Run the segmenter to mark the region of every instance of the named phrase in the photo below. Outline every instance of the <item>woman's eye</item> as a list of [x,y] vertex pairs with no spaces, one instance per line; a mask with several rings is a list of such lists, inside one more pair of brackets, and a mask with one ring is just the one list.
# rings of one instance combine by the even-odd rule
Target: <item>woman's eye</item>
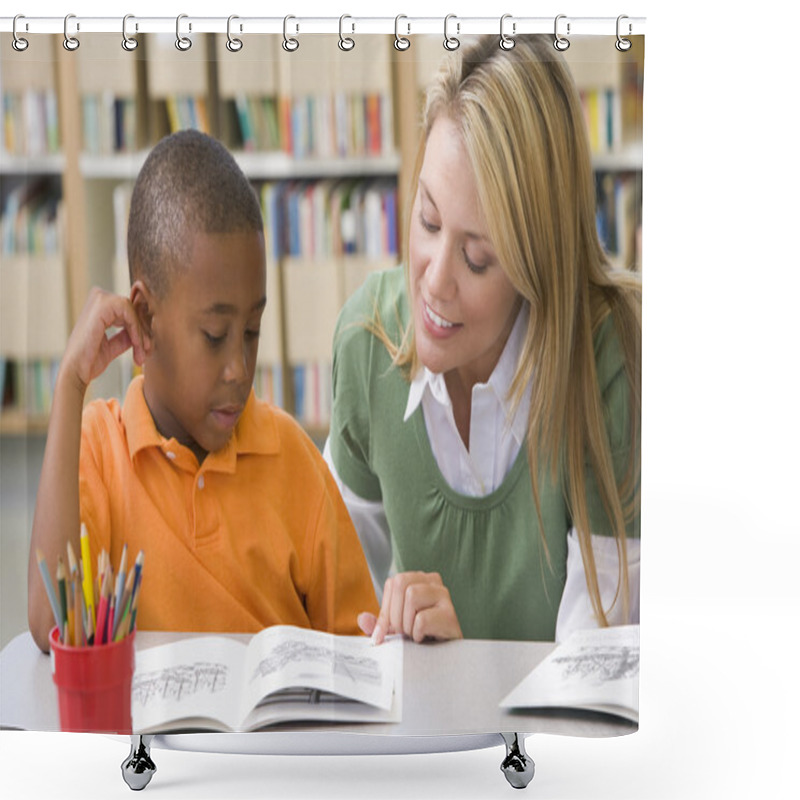
[[466,264],[471,271],[477,274],[481,274],[485,273],[488,267],[488,264],[477,264],[471,260],[465,251],[463,251],[463,256]]
[[426,219],[422,213],[420,213],[419,218],[420,223],[424,230],[432,233],[438,231],[438,226],[431,223]]

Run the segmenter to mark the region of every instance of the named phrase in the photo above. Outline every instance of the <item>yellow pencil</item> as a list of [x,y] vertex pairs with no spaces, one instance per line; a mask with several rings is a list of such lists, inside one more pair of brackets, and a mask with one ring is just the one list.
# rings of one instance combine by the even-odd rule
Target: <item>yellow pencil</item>
[[94,584],[92,576],[92,572],[91,557],[88,532],[84,523],[81,523],[81,534],[80,538],[81,548],[81,554],[84,572],[83,579],[83,588],[84,600],[89,614],[94,617],[95,611],[95,607]]

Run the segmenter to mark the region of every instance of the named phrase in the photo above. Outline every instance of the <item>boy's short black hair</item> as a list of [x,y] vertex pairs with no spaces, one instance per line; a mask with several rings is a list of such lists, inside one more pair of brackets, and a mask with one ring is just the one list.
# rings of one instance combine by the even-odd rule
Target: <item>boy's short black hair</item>
[[214,138],[195,130],[183,130],[164,138],[156,144],[146,159],[135,184],[131,199],[127,239],[130,283],[142,278],[151,290],[161,297],[165,294],[174,275],[188,262],[193,235],[197,233],[223,233],[263,231],[263,221],[258,200],[254,189],[226,148]]

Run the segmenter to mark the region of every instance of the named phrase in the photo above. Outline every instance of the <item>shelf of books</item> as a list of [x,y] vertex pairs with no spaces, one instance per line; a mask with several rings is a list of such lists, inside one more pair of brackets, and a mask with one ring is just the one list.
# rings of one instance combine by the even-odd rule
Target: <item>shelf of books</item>
[[[80,169],[85,185],[86,215],[89,232],[87,273],[91,282],[124,294],[129,291],[125,238],[131,188],[152,144],[167,132],[191,126],[207,130],[224,142],[257,190],[263,211],[267,246],[267,307],[262,325],[255,385],[258,395],[288,409],[314,434],[325,434],[330,412],[331,342],[335,321],[342,303],[369,271],[397,263],[399,218],[397,188],[401,160],[396,143],[391,37],[370,37],[361,42],[358,57],[339,51],[337,37],[315,37],[314,46],[287,55],[278,36],[249,37],[241,52],[229,53],[223,37],[194,37],[190,50],[178,53],[172,36],[139,36],[144,62],[131,61],[116,41],[98,46],[85,57],[78,51],[78,92],[82,97],[95,94],[94,76],[105,71],[114,76],[105,82],[116,101],[134,94],[139,111],[136,147],[118,147],[96,127],[119,128],[118,103],[105,100],[106,123],[83,103]],[[99,380],[94,394],[121,396],[135,369],[129,356]],[[98,149],[88,143],[105,140],[108,146]]]
[[[598,232],[611,260],[617,267],[641,269],[641,217],[640,213],[642,184],[642,67],[644,56],[644,37],[631,37],[632,47],[624,54],[615,49],[615,37],[579,36],[570,38],[571,44],[564,54],[579,91],[588,132],[596,180]],[[458,58],[456,54],[446,55],[436,37],[426,37],[414,41],[417,94],[420,107],[426,86],[438,70],[443,58]],[[462,37],[463,45],[472,37]]]
[[626,53],[615,50],[613,37],[575,37],[565,55],[580,93],[592,152],[597,192],[597,223],[599,235],[612,261],[617,267],[641,270],[641,209],[643,140],[642,113],[643,37],[631,37],[632,46]]
[[62,152],[53,40],[42,40],[38,54],[17,53],[9,46],[0,48],[0,87],[3,115],[0,133],[0,431],[3,435],[45,431],[55,377],[68,332],[64,250],[64,208],[61,175],[65,164]]
[[[268,246],[268,304],[263,324],[256,387],[259,394],[285,407],[312,431],[324,436],[330,412],[331,337],[339,308],[369,271],[395,265],[402,258],[401,211],[414,158],[424,88],[447,55],[439,37],[416,37],[411,55],[394,51],[391,36],[360,36],[353,51],[341,52],[337,36],[318,35],[291,54],[281,48],[281,36],[250,36],[239,52],[228,52],[224,35],[192,35],[192,48],[178,52],[173,35],[139,35],[139,48],[126,53],[117,34],[91,34],[74,53],[61,52],[61,37],[37,38],[26,53],[13,52],[9,42],[0,42],[3,121],[0,133],[3,252],[0,348],[3,407],[1,432],[45,425],[54,364],[90,284],[128,293],[125,230],[130,190],[151,146],[166,133],[193,126],[222,139],[255,186],[261,200]],[[619,54],[611,38],[574,40],[566,54],[584,100],[597,178],[598,228],[611,257],[620,265],[640,267],[638,198],[641,192],[641,38],[629,53]],[[134,367],[124,359],[95,385],[95,396],[123,395]]]

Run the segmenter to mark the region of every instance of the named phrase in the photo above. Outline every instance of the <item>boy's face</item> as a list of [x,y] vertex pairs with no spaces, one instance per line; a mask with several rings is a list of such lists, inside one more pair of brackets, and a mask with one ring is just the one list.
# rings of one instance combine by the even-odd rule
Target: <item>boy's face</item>
[[263,234],[259,232],[194,234],[189,264],[174,277],[164,297],[149,296],[151,346],[145,362],[145,397],[158,429],[166,437],[173,437],[193,450],[200,461],[210,452],[220,449],[227,443],[246,402],[253,382],[261,321],[266,301],[265,251]]

